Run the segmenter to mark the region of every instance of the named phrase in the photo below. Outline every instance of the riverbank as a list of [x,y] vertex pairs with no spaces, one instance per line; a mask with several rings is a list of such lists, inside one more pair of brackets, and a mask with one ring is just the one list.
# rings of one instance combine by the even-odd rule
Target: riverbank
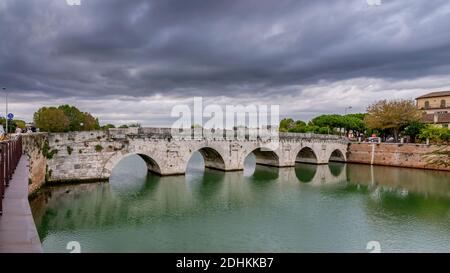
[[426,160],[425,155],[440,149],[445,149],[450,151],[450,145],[437,145],[415,144],[387,143],[350,143],[348,147],[347,160],[348,163],[353,163],[375,165],[400,167],[435,170],[450,171],[450,167],[441,166],[430,164]]

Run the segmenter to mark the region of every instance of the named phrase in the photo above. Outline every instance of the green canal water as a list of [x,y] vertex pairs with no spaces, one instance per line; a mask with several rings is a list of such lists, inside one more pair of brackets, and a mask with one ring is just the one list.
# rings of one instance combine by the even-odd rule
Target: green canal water
[[369,241],[378,241],[382,252],[450,252],[450,172],[444,172],[337,163],[321,166],[299,164],[294,168],[275,168],[255,166],[253,157],[248,158],[244,172],[220,172],[203,168],[203,160],[200,154],[196,154],[191,158],[186,176],[161,177],[146,173],[145,163],[137,156],[126,157],[114,170],[109,183],[96,183],[47,187],[30,203],[43,247],[45,252],[70,252],[65,248],[70,241],[78,241],[82,252],[369,252],[366,248]]

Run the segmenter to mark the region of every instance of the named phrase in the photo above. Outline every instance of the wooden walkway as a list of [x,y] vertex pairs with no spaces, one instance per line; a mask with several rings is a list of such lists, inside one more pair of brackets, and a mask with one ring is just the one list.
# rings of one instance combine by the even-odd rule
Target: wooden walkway
[[14,173],[12,179],[8,188],[6,188],[5,195],[3,202],[3,214],[0,218],[0,253],[38,253],[43,252],[42,247],[36,228],[29,204],[28,199],[28,160],[26,156],[22,156]]

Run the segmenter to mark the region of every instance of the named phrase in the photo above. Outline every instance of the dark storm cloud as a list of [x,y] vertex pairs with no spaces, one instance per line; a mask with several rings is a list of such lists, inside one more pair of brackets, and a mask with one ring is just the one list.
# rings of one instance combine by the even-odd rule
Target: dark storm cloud
[[27,96],[30,100],[43,96],[54,98],[101,98],[107,96],[126,95],[140,97],[158,94],[169,97],[210,96],[249,97],[290,91],[289,86],[302,86],[322,81],[333,82],[362,77],[375,78],[392,81],[437,75],[448,75],[450,71],[450,34],[449,30],[450,5],[447,0],[424,1],[420,0],[383,0],[381,6],[369,6],[365,0],[315,1],[269,1],[257,0],[235,1],[207,1],[81,0],[81,6],[68,6],[65,0],[0,0],[0,84],[15,90],[17,96]]
[[240,93],[239,85],[251,84],[273,86],[304,83],[322,79],[338,79],[361,76],[386,77],[413,77],[420,73],[447,73],[450,56],[450,36],[448,32],[448,13],[429,17],[449,4],[443,1],[389,1],[378,7],[370,7],[364,0],[352,1],[217,1],[158,1],[86,0],[78,7],[66,5],[64,0],[42,1],[15,1],[3,3],[1,31],[2,42],[1,53],[1,80],[23,90],[42,90],[56,96],[84,96],[113,94],[148,95],[154,93],[169,94],[181,89],[202,95],[211,95],[217,92]]

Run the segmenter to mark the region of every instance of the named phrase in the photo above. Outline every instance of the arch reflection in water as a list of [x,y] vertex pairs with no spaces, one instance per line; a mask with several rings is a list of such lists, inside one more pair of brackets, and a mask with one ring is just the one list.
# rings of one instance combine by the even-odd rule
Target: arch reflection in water
[[110,188],[112,193],[118,196],[130,196],[134,195],[138,193],[144,189],[148,178],[148,166],[146,162],[138,155],[133,155],[125,156],[114,168],[109,179]]
[[295,174],[297,178],[300,182],[307,183],[313,185],[334,184],[344,182],[347,180],[346,165],[342,163],[329,163],[332,165],[319,165],[303,163],[297,163],[295,167]]
[[280,168],[263,165],[258,164],[256,156],[257,157],[254,153],[250,153],[247,157],[244,162],[244,167],[243,176],[248,178],[252,178],[255,181],[261,180],[268,181],[274,180],[278,178],[278,173],[279,169]]
[[319,165],[302,163],[296,163],[295,168],[295,173],[299,181],[304,183],[308,183],[312,181],[316,175],[317,169]]
[[204,199],[212,199],[214,195],[219,192],[223,185],[223,181],[225,176],[225,172],[220,170],[216,170],[213,168],[209,168],[205,170],[206,165],[204,155],[199,151],[195,151],[188,162],[185,176],[185,180],[187,184],[187,187],[191,189],[192,193],[197,197]]
[[346,165],[344,163],[334,162],[329,162],[328,166],[330,171],[333,176],[337,177],[341,176],[340,175],[343,171]]
[[268,166],[262,165],[256,165],[253,173],[251,177],[256,181],[262,181],[269,182],[277,179],[279,175],[279,168],[275,167]]

